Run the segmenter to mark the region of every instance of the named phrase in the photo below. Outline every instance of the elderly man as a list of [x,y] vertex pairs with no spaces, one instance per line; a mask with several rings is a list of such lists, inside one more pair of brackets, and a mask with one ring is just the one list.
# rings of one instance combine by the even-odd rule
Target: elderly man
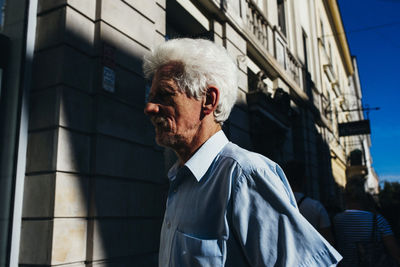
[[155,127],[156,141],[159,145],[171,148],[178,155],[178,162],[169,170],[170,187],[161,234],[159,260],[159,266],[180,266],[184,267],[207,266],[211,267],[228,266],[333,266],[342,258],[313,228],[299,213],[294,197],[283,172],[277,164],[261,155],[247,151],[228,141],[221,128],[222,123],[227,119],[236,99],[237,91],[237,67],[224,49],[207,40],[176,39],[165,42],[144,58],[144,72],[147,77],[152,77],[149,99],[144,111],[150,118]]

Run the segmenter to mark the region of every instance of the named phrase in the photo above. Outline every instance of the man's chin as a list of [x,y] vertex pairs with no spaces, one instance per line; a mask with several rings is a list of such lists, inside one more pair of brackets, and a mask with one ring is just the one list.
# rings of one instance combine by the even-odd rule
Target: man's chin
[[158,145],[164,147],[168,147],[168,148],[172,147],[174,142],[173,141],[171,137],[163,135],[157,134],[155,140]]

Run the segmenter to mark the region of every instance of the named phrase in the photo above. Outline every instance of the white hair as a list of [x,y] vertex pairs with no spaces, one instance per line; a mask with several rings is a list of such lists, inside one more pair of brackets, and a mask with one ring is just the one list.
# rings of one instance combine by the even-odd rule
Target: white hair
[[181,38],[169,40],[158,46],[149,54],[144,57],[143,69],[146,77],[151,78],[160,67],[170,62],[180,62],[183,66],[183,74],[179,77],[173,77],[176,81],[179,87],[191,97],[198,99],[205,95],[208,87],[213,86],[219,89],[220,95],[219,102],[214,113],[214,118],[216,122],[221,124],[227,119],[236,100],[238,88],[238,71],[235,63],[223,47],[205,39],[198,39]]

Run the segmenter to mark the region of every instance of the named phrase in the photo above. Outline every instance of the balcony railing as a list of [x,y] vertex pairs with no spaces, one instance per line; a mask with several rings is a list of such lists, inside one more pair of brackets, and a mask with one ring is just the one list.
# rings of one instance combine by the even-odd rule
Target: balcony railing
[[260,45],[268,51],[269,48],[268,43],[268,32],[272,32],[272,28],[263,14],[259,9],[257,5],[251,0],[246,0],[247,5],[246,16],[246,26],[253,39]]
[[289,76],[301,87],[301,64],[290,51],[285,37],[282,35],[277,27],[272,27],[266,18],[264,14],[254,2],[253,0],[246,0],[246,12],[245,23],[249,37],[255,43],[263,50],[262,52],[271,54],[284,69]]
[[286,45],[286,55],[288,59],[286,64],[285,68],[289,73],[289,74],[294,81],[298,84],[300,85],[300,77],[302,66],[298,60],[296,58],[290,51],[288,47]]

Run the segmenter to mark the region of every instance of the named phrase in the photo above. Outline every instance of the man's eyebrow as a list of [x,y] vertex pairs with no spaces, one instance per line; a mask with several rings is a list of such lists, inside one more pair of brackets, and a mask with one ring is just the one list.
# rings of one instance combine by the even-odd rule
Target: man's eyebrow
[[162,80],[161,80],[158,85],[157,87],[158,87],[157,89],[164,91],[170,92],[172,93],[176,93],[177,91],[177,89],[172,86],[170,81]]
[[149,93],[148,98],[149,100],[153,100],[159,98],[159,97],[168,96],[172,96],[176,94],[177,92],[177,90],[173,89],[170,85],[164,86],[163,87],[160,83],[156,89],[155,92],[153,91]]

